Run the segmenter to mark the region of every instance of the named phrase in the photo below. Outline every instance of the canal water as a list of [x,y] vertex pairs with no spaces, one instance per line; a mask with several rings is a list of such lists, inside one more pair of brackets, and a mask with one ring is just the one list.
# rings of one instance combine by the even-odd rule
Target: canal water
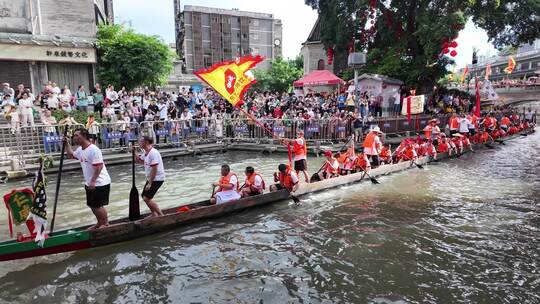
[[[540,228],[540,132],[460,158],[380,178],[380,186],[368,183],[346,186],[303,197],[299,206],[286,201],[175,229],[171,231],[124,243],[78,252],[0,263],[0,302],[11,303],[374,303],[540,303],[540,250],[538,244]],[[210,183],[218,178],[220,164],[228,163],[239,173],[247,165],[253,165],[264,174],[268,182],[277,164],[287,160],[285,155],[264,156],[260,154],[230,152],[166,161],[167,182],[156,198],[162,207],[174,206],[208,198],[211,190]],[[65,174],[62,183],[57,223],[59,229],[93,223],[94,217],[85,206],[81,175],[77,172]],[[113,182],[109,212],[113,219],[127,215],[127,199],[131,184],[130,166],[109,167]],[[31,181],[22,181],[0,186],[1,193],[6,193],[10,188],[27,186]],[[5,207],[0,212],[2,238],[7,238]],[[48,213],[52,213],[54,177],[50,176]],[[322,163],[320,159],[310,158],[311,173]],[[140,190],[144,181],[140,172],[137,176]]]

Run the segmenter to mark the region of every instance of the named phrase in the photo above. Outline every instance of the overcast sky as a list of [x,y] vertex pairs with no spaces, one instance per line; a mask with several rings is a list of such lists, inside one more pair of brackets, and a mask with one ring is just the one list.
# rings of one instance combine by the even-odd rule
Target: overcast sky
[[[317,17],[316,11],[305,5],[303,0],[266,0],[262,1],[226,0],[217,1],[213,0],[189,0],[181,1],[182,5],[195,5],[225,8],[229,9],[234,8],[241,10],[274,14],[275,18],[281,19],[283,24],[283,53],[284,57],[294,58],[300,52],[301,44],[307,37]],[[161,36],[168,43],[173,43],[175,39],[174,11],[173,0],[114,0],[114,6],[115,22],[131,24],[134,29],[142,33]],[[483,30],[475,27],[473,23],[469,21],[465,29],[461,32],[457,41],[459,45],[457,50],[458,54],[456,60],[458,69],[471,62],[473,46],[480,49],[479,54],[484,55],[497,54],[492,45],[488,43],[487,35]]]

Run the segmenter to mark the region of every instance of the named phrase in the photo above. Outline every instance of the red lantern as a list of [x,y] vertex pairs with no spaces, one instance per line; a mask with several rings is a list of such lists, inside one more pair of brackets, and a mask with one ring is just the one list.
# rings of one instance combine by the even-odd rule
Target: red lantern
[[333,57],[334,53],[332,48],[328,48],[327,51],[328,66],[329,64],[330,66],[333,62]]
[[450,45],[451,48],[457,48],[458,47],[458,43],[456,41],[452,41]]
[[442,54],[448,54],[450,52],[448,48],[444,48],[442,52],[444,53]]
[[458,51],[452,50],[450,53],[451,56],[453,57],[457,56],[458,53],[456,52]]

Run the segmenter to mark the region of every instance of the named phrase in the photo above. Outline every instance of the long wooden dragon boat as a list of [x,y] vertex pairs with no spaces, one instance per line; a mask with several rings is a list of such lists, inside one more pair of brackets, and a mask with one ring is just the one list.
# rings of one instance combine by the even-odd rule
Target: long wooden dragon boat
[[[163,210],[165,215],[158,217],[148,217],[147,213],[142,219],[135,221],[130,221],[127,217],[112,221],[108,227],[92,230],[87,230],[89,226],[77,227],[56,232],[45,240],[42,247],[32,240],[20,242],[16,240],[11,240],[0,243],[0,261],[12,260],[79,250],[111,244],[138,238],[199,220],[226,215],[232,212],[285,200],[291,198],[291,193],[287,189],[250,197],[218,205],[213,205],[207,200],[183,206],[188,206],[183,210],[179,210],[180,206]],[[365,174],[360,172],[308,184],[301,184],[294,195],[300,196],[341,186],[365,181]],[[388,165],[384,165],[372,170],[370,176],[375,177],[385,175],[417,167],[412,163],[408,161]],[[531,129],[517,134],[500,139],[500,143],[520,136],[524,136],[535,131]],[[433,160],[428,157],[420,157],[415,164],[423,165]],[[450,158],[446,152],[437,156],[438,161]],[[473,150],[485,148],[486,144],[473,144]]]

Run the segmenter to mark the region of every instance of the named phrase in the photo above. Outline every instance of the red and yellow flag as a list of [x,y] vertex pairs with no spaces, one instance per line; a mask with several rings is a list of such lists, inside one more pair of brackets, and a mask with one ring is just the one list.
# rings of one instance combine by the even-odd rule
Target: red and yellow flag
[[466,65],[464,69],[463,73],[461,77],[461,82],[462,84],[465,80],[465,78],[466,78],[469,71],[469,69],[467,65]]
[[491,64],[487,64],[485,74],[485,80],[489,80],[489,76],[490,77],[492,73]]
[[509,59],[508,63],[508,67],[504,70],[507,74],[511,74],[512,73],[516,66],[516,62],[514,58],[510,56]]
[[234,106],[240,106],[242,103],[243,97],[248,88],[256,81],[249,70],[264,59],[258,55],[256,57],[248,56],[231,61],[223,62],[213,65],[210,69],[205,69],[195,72],[195,75],[215,90],[224,98]]

